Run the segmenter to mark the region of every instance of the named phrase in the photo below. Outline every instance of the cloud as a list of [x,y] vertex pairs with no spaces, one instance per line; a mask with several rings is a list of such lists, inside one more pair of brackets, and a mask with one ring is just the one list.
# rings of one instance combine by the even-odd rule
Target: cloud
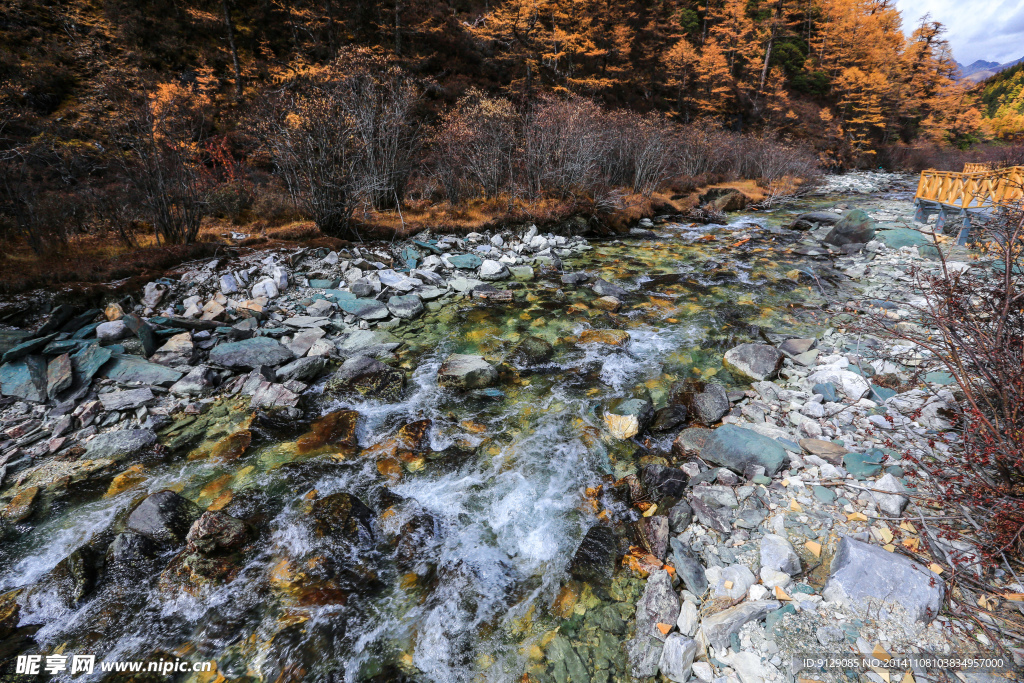
[[977,0],[967,3],[962,0],[896,0],[896,5],[902,11],[904,32],[909,36],[925,14],[930,14],[932,20],[941,22],[947,29],[947,37],[952,47],[955,58],[965,65],[980,59],[1002,63],[1024,57],[1024,0]]

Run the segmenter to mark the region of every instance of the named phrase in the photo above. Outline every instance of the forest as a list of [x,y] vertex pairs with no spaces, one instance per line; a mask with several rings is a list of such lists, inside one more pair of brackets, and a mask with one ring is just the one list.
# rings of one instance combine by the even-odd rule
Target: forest
[[[672,0],[661,2],[509,0],[498,2],[255,2],[164,0],[45,3],[4,0],[0,57],[0,232],[37,253],[62,248],[77,234],[113,234],[122,245],[191,243],[211,220],[264,227],[311,219],[323,234],[351,238],[414,227],[474,227],[500,220],[546,220],[582,213],[607,226],[616,212],[639,206],[641,214],[716,180],[744,178],[756,181],[768,198],[822,170],[933,165],[938,152],[966,149],[991,138],[1013,139],[1020,128],[956,79],[957,67],[939,22],[900,15],[892,0]],[[920,22],[907,38],[904,22]]]

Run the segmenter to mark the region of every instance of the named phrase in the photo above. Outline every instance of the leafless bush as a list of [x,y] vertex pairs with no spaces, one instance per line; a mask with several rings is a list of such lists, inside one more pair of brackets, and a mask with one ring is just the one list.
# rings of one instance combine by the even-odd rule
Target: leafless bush
[[711,121],[699,121],[681,127],[676,137],[677,143],[673,153],[677,173],[686,176],[695,177],[722,172],[727,159],[723,154],[729,143],[728,135],[722,131],[719,125]]
[[432,139],[433,152],[432,173],[444,190],[449,200],[456,203],[478,193],[486,197],[494,197],[511,190],[518,157],[517,148],[520,135],[519,113],[508,99],[488,97],[479,90],[471,89],[443,119]]
[[580,98],[563,99],[552,97],[543,97],[533,104],[525,118],[523,134],[523,179],[528,194],[535,198],[547,192],[559,197],[569,197],[576,192],[591,192],[601,181],[600,173],[605,141],[601,108],[594,102]]
[[206,156],[203,144],[209,132],[212,102],[199,86],[161,83],[143,92],[130,92],[115,85],[112,89],[112,99],[121,103],[127,115],[111,133],[118,147],[118,158],[124,176],[136,191],[159,239],[172,244],[187,244],[196,241],[203,217],[208,213],[207,197],[211,180],[204,167]]
[[617,111],[605,114],[602,121],[604,129],[604,155],[601,164],[603,173],[610,185],[632,187],[634,192],[649,196],[671,176],[674,142],[671,127],[663,118],[654,116],[642,117],[630,112]]
[[412,114],[419,97],[418,89],[411,77],[397,67],[363,63],[345,81],[345,86],[342,90],[342,103],[359,140],[360,156],[356,169],[359,195],[377,209],[394,208],[403,199],[420,142],[419,126]]
[[324,82],[308,83],[298,92],[285,93],[272,103],[262,124],[264,136],[277,169],[297,205],[311,217],[321,231],[332,236],[350,237],[350,223],[357,201],[359,185],[356,171],[362,160],[362,146],[356,122],[348,110],[349,87],[343,78],[335,78]]

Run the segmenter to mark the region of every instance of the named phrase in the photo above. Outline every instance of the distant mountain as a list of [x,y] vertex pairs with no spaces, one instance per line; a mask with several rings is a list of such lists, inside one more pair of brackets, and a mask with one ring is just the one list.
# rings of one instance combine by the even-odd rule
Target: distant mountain
[[963,65],[957,62],[961,78],[976,83],[991,77],[993,75],[1024,61],[1024,57],[1010,62],[1001,64],[997,62],[978,60],[969,65]]

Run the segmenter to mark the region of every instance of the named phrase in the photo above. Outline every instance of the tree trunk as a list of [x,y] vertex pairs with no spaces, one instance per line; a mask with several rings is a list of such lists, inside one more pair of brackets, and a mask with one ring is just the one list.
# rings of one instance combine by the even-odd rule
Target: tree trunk
[[235,75],[235,88],[236,100],[240,100],[243,93],[243,87],[239,60],[234,35],[233,25],[228,0],[222,0],[222,5],[227,32],[228,40],[233,62],[233,66]]

